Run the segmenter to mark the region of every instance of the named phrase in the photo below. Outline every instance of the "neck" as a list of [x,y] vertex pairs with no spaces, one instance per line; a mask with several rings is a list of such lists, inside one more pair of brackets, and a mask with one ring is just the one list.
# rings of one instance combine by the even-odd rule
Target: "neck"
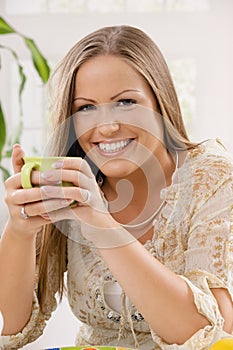
[[132,206],[135,213],[135,217],[141,216],[143,210],[142,220],[154,210],[157,207],[161,204],[160,193],[161,189],[166,187],[171,184],[171,177],[174,171],[175,167],[174,161],[165,148],[160,152],[158,152],[160,156],[155,158],[153,157],[144,163],[142,167],[137,169],[135,172],[124,178],[106,178],[103,188],[106,197],[109,202],[109,208],[111,213],[115,213],[119,212],[119,217],[122,217],[122,214],[125,208]]

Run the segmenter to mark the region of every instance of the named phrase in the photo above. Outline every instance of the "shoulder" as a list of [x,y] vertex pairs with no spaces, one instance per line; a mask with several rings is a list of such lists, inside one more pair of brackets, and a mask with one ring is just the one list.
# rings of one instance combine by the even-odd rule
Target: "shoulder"
[[[231,153],[229,152],[219,140],[209,140],[197,146],[197,147],[189,153],[189,167],[190,173],[189,190],[192,194],[192,198],[195,199],[197,207],[200,207],[210,199],[219,201],[223,202],[232,198],[233,200],[233,161]],[[231,204],[232,206],[232,199]]]
[[189,157],[194,176],[202,174],[208,178],[214,176],[216,179],[219,178],[233,177],[233,156],[218,139],[211,139],[200,144],[190,151]]

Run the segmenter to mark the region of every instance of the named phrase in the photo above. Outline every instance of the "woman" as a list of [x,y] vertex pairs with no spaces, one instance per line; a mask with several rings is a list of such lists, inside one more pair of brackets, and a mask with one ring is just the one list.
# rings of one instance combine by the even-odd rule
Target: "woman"
[[[84,323],[77,335],[76,344],[120,345],[145,349],[207,349],[219,339],[229,336],[233,330],[232,228],[233,224],[233,163],[228,153],[218,141],[212,140],[197,145],[190,142],[186,133],[174,87],[166,64],[158,48],[148,36],[139,29],[126,26],[102,28],[84,38],[73,47],[58,67],[53,76],[54,81],[52,106],[55,133],[52,138],[52,154],[76,156],[54,163],[54,170],[41,174],[33,171],[32,182],[44,186],[22,190],[20,178],[23,151],[19,145],[14,146],[12,157],[15,173],[6,183],[6,198],[10,216],[1,240],[0,253],[0,277],[1,281],[0,306],[4,319],[4,327],[1,339],[2,349],[16,349],[38,337],[43,331],[45,323],[56,306],[55,293],[62,295],[64,289],[63,274],[68,271],[67,290],[72,311]],[[74,186],[62,188],[55,185],[61,180],[73,182]]]

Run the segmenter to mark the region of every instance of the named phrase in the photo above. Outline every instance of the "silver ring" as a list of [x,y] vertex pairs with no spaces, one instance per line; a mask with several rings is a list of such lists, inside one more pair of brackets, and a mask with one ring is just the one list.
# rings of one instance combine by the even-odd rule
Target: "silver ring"
[[25,211],[25,206],[23,205],[21,209],[21,217],[26,220],[27,218],[28,220],[29,216]]
[[91,201],[91,197],[92,197],[91,193],[88,189],[87,192],[87,197],[83,202],[82,200],[81,204],[87,204]]

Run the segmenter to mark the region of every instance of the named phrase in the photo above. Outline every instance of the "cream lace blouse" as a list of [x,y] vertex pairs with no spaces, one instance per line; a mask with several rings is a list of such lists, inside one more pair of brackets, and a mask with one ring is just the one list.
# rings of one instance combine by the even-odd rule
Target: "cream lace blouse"
[[[159,349],[168,350],[200,350],[209,349],[210,345],[222,338],[231,336],[223,331],[223,320],[220,314],[216,301],[209,288],[227,288],[233,300],[233,160],[218,140],[209,140],[189,152],[182,166],[176,170],[173,176],[172,185],[162,190],[161,197],[166,201],[158,219],[154,224],[154,235],[152,240],[146,242],[145,247],[152,255],[185,280],[193,291],[195,303],[200,313],[204,314],[211,324],[200,330],[189,339],[183,345],[167,344],[153,331],[143,317],[123,294],[121,312],[113,311],[104,298],[104,290],[107,283],[113,282],[114,278],[99,255],[98,250],[90,246],[81,235],[78,222],[71,221],[68,243],[68,278],[67,282],[69,303],[73,312],[83,324],[78,332],[75,344],[122,345],[135,348],[138,343],[141,350],[155,350]],[[54,277],[53,255],[50,260],[50,297],[47,301],[47,311],[44,316],[40,312],[35,288],[33,309],[30,320],[20,334],[0,337],[0,349],[16,350],[39,337],[42,333],[46,323],[56,306],[55,294],[57,290],[57,282]]]

